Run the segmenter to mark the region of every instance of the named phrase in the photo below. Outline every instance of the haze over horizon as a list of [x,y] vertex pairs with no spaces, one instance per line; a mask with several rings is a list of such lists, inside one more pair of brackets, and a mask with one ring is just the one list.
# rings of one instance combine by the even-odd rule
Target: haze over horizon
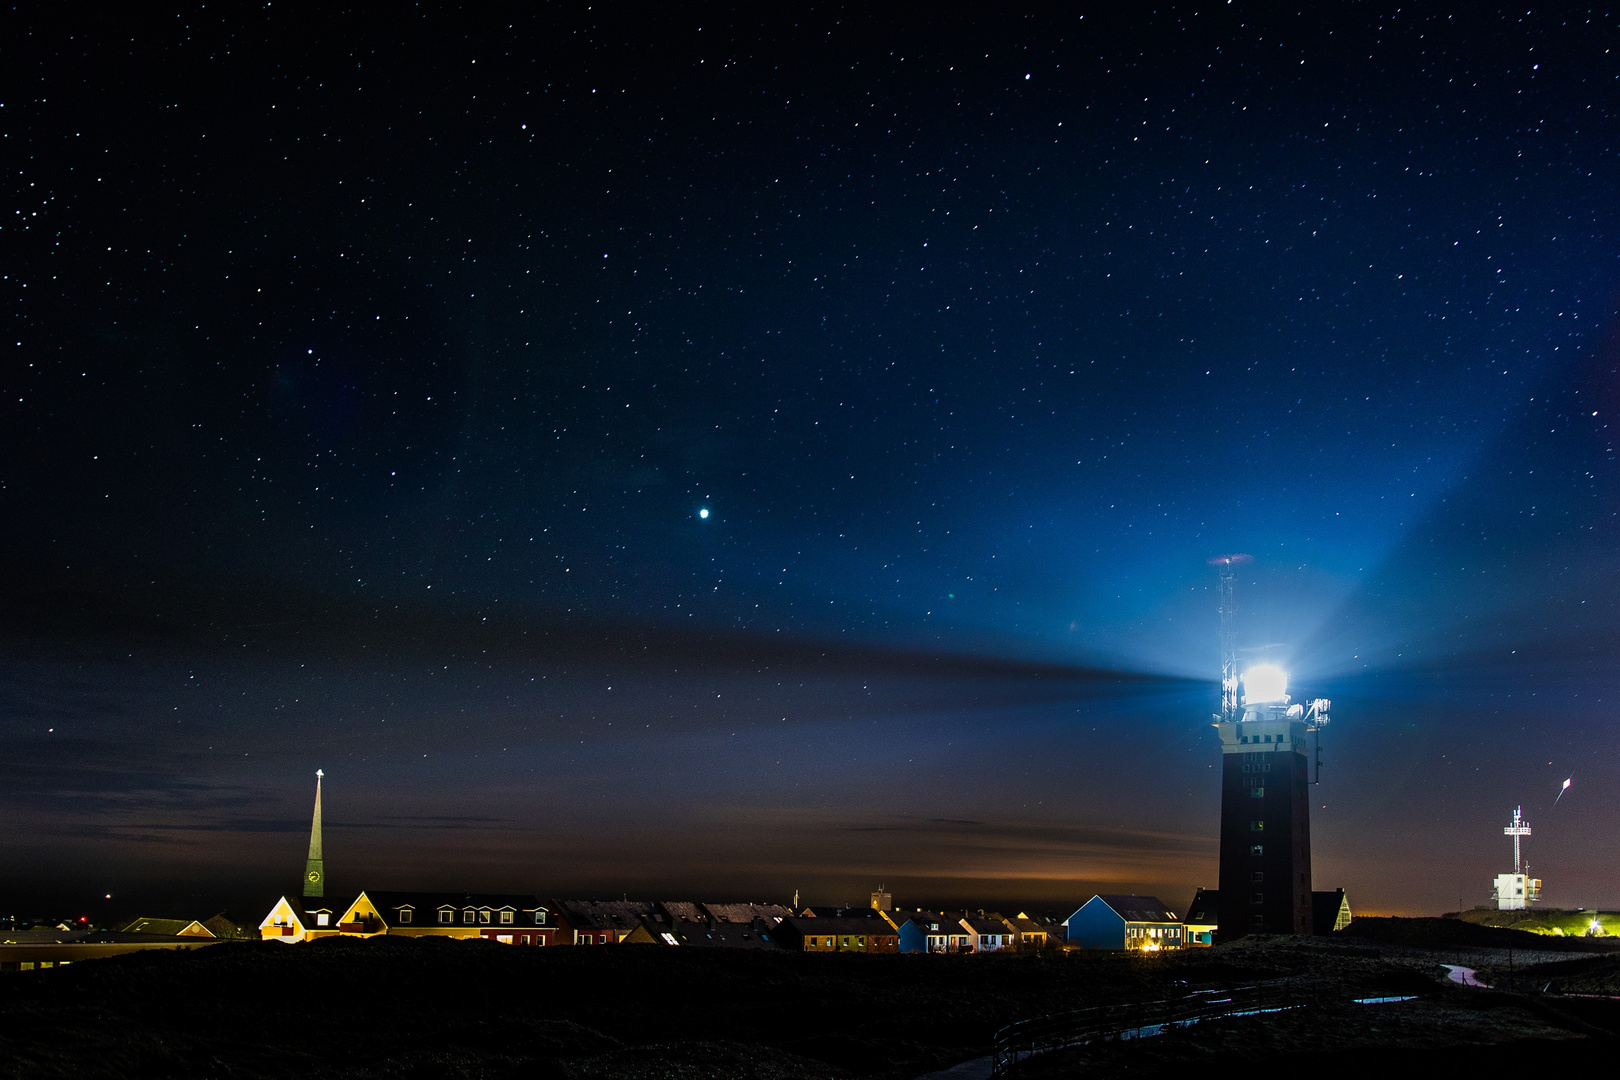
[[1609,422],[1620,403],[1617,14],[1417,12],[1388,3],[1287,13],[1229,4],[1037,15],[937,7],[921,18],[805,5],[761,13],[554,6],[513,19],[460,11],[122,13],[67,23],[25,14],[3,105],[10,359],[0,380],[0,726],[10,750],[1,800],[7,907],[203,889],[245,898],[297,888],[316,768],[326,770],[328,896],[369,887],[858,903],[882,882],[899,902],[1078,904],[1097,891],[1155,893],[1177,910],[1215,877],[1219,798],[1215,554],[1252,553],[1238,580],[1243,655],[1286,666],[1298,694],[1335,701],[1312,818],[1315,887],[1345,887],[1358,913],[1437,913],[1483,902],[1512,857],[1501,828],[1522,804],[1546,906],[1620,908],[1615,750],[1620,494]]

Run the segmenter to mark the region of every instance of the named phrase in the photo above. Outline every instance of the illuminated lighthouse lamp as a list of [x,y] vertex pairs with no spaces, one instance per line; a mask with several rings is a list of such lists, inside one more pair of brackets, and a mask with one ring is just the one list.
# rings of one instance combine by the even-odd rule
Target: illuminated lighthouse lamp
[[1277,702],[1287,701],[1288,674],[1280,668],[1273,665],[1258,665],[1247,670],[1243,677],[1245,694],[1244,701],[1245,705]]

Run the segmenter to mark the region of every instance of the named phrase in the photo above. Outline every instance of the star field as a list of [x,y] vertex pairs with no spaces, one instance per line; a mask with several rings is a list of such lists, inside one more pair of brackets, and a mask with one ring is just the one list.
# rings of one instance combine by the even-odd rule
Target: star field
[[[1615,771],[1597,736],[1614,688],[1615,354],[1620,15],[1598,8],[1420,10],[1386,4],[1286,12],[1228,3],[1030,15],[932,8],[918,18],[835,7],[641,12],[572,4],[509,18],[439,7],[380,13],[189,8],[57,22],[27,16],[1,109],[7,333],[0,379],[0,539],[15,568],[2,715],[20,765],[9,809],[38,827],[12,851],[43,889],[69,836],[90,882],[139,863],[190,875],[224,857],[243,882],[263,883],[295,847],[307,772],[328,770],[334,873],[410,885],[433,864],[498,885],[616,890],[651,882],[721,890],[859,889],[870,874],[939,896],[1064,896],[1101,884],[1179,896],[1214,873],[1214,746],[1202,725],[1216,665],[1212,554],[1254,553],[1241,593],[1246,641],[1337,701],[1344,743],[1317,819],[1318,877],[1373,909],[1446,904],[1496,871],[1492,823],[1554,773]],[[1552,901],[1600,903],[1620,882],[1549,819],[1541,865]],[[1590,834],[1620,810],[1595,782],[1558,807]],[[1394,807],[1420,825],[1383,855],[1363,841],[1370,817]],[[458,822],[453,855],[427,823]]]

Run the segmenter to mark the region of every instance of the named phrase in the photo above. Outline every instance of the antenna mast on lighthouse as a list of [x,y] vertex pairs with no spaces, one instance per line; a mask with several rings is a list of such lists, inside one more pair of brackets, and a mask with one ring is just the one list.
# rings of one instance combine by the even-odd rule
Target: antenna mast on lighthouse
[[1252,557],[1245,554],[1232,554],[1209,559],[1210,564],[1219,568],[1219,600],[1222,697],[1218,722],[1235,722],[1240,719],[1239,679],[1236,638],[1235,565],[1252,561]]

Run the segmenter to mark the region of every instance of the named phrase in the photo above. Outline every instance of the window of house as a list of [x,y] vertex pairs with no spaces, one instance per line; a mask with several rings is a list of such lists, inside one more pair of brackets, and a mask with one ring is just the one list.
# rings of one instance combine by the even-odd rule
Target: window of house
[[520,940],[522,945],[530,945],[530,939],[529,935],[521,935]]
[[463,911],[463,920],[465,924],[473,924],[476,919],[476,912],[473,908],[468,908]]
[[329,915],[324,912],[319,912],[317,915],[317,925],[323,927],[328,925]]
[[1253,915],[1252,924],[1257,927],[1262,927],[1264,924],[1264,916],[1260,914]]
[[504,910],[500,912],[500,923],[509,925],[513,923],[514,919],[514,914],[512,911]]
[[1252,820],[1250,826],[1252,832],[1261,832],[1264,828],[1264,820]]
[[1256,905],[1264,904],[1264,893],[1253,893],[1251,902]]
[[587,934],[576,934],[576,943],[586,945],[595,943],[593,935]]
[[403,924],[412,922],[412,910],[408,908],[398,910],[398,921]]
[[1263,798],[1264,792],[1263,787],[1258,786],[1251,788],[1251,798]]
[[1263,845],[1253,845],[1251,848],[1251,856],[1258,857],[1263,856]]
[[439,910],[439,922],[442,924],[448,924],[453,922],[454,910],[447,909]]
[[608,943],[610,940],[610,935],[604,933],[600,935],[600,943]]
[[491,912],[487,909],[483,909],[479,911],[479,922],[482,924],[489,924],[491,921]]
[[1251,878],[1252,882],[1258,883],[1263,882],[1263,872],[1259,871],[1252,872]]

